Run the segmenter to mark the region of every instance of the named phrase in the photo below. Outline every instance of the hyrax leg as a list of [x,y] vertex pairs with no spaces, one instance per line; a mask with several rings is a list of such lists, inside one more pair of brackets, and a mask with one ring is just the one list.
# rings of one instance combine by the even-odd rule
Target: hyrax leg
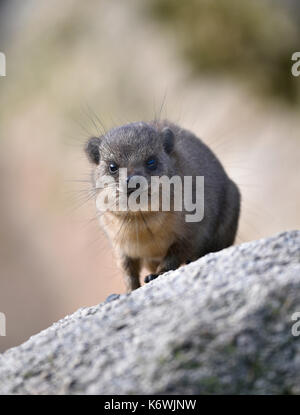
[[140,287],[139,274],[140,276],[140,268],[141,268],[139,259],[134,259],[127,256],[125,256],[121,258],[121,267],[124,273],[125,277],[125,283],[127,292],[130,292]]
[[156,271],[159,265],[160,265],[160,261],[158,260],[152,260],[146,259],[148,260],[144,260],[144,265],[149,272],[150,270],[150,273],[156,273]]
[[156,278],[161,274],[168,271],[177,269],[184,261],[185,263],[184,251],[185,251],[184,247],[179,245],[179,244],[174,243],[168,250],[166,255],[158,266],[156,272],[145,277],[144,281],[146,283]]

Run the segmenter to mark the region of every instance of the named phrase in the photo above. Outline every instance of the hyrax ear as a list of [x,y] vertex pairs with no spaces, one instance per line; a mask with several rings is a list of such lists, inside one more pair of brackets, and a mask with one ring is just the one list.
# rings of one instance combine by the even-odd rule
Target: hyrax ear
[[166,127],[162,130],[163,142],[163,147],[167,154],[170,154],[172,151],[174,147],[174,134],[172,130],[168,127]]
[[91,163],[98,165],[100,161],[100,151],[99,146],[101,142],[101,139],[97,137],[93,137],[89,139],[85,146],[85,154],[86,152],[88,158]]

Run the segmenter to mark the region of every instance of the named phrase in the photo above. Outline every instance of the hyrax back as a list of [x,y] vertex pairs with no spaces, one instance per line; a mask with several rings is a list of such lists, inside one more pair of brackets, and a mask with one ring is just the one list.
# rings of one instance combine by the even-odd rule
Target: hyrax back
[[[111,241],[126,278],[126,283],[128,291],[138,288],[141,267],[145,266],[152,274],[145,279],[146,282],[169,270],[173,270],[210,252],[217,251],[230,246],[234,241],[237,229],[240,210],[240,194],[236,185],[227,175],[218,159],[204,143],[190,132],[167,121],[153,121],[148,123],[144,122],[133,123],[113,129],[101,137],[94,137],[89,140],[85,149],[89,159],[94,165],[92,181],[98,195],[102,190],[97,188],[97,184],[102,177],[108,176],[113,182],[108,188],[114,201],[113,208],[102,212],[100,222]],[[131,189],[127,187],[121,189],[119,181],[121,168],[126,168],[129,183],[137,177],[141,177],[146,180],[147,186],[146,192],[150,195],[153,176],[171,178],[178,175],[182,180],[182,193],[186,191],[185,177],[191,176],[193,181],[192,194],[194,200],[199,196],[196,191],[195,182],[197,176],[204,176],[204,216],[201,221],[187,222],[185,206],[178,212],[171,203],[171,208],[168,212],[160,208],[158,212],[151,209],[150,202],[136,211],[129,210],[121,211],[116,208],[120,196],[126,192],[126,197],[130,198]],[[175,190],[171,194],[172,199],[176,196]]]

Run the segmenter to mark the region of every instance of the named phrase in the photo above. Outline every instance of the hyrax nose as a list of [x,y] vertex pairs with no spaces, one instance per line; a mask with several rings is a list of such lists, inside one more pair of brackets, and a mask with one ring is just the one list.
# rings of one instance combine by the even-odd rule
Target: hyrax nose
[[133,175],[129,175],[126,180],[127,188],[127,194],[129,195],[140,187],[139,178],[139,176],[135,174],[131,174]]

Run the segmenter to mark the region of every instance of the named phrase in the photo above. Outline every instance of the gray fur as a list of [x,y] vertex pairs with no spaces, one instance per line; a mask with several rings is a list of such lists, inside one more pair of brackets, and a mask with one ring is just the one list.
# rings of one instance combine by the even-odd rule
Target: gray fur
[[[170,212],[177,215],[181,224],[174,232],[176,240],[169,248],[168,253],[161,257],[155,275],[177,268],[184,263],[194,260],[210,252],[218,251],[233,244],[237,230],[240,208],[240,193],[235,183],[229,178],[220,162],[211,150],[203,142],[190,132],[166,120],[158,121],[131,123],[111,130],[99,139],[98,156],[95,152],[95,138],[90,139],[86,147],[86,151],[90,160],[95,163],[94,180],[100,175],[109,174],[109,163],[114,162],[120,167],[129,168],[130,174],[143,175],[150,182],[152,175],[159,176],[166,175],[170,177],[176,175],[181,177],[188,176],[204,176],[205,183],[204,198],[204,205],[205,209],[204,218],[201,222],[185,222],[184,217],[187,212]],[[151,262],[151,258],[132,258],[125,256],[121,261],[123,269],[129,278],[129,290],[138,288],[137,277],[143,260]],[[145,161],[154,155],[159,163],[155,171],[149,172],[145,166]],[[116,180],[119,174],[114,174]]]

